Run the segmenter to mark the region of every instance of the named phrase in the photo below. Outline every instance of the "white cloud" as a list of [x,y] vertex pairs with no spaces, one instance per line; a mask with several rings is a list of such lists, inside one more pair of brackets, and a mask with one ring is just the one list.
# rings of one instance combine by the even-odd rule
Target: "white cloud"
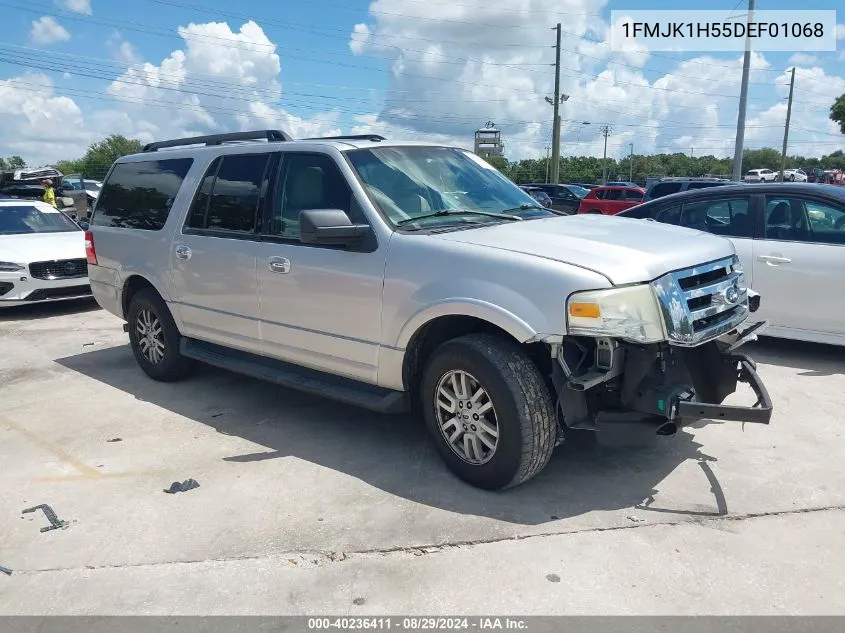
[[141,60],[134,46],[129,41],[122,41],[116,51],[115,56],[117,60],[130,64],[137,64],[141,62]]
[[56,0],[57,5],[70,11],[87,15],[92,15],[92,11],[91,0]]
[[352,52],[357,55],[362,54],[365,50],[370,39],[371,33],[367,24],[359,23],[354,26],[353,31],[350,38],[349,47]]
[[789,59],[787,63],[798,66],[808,66],[817,65],[819,61],[818,57],[807,53],[799,52],[794,54]]
[[56,95],[52,81],[46,74],[28,73],[0,81],[0,137],[2,145],[2,153],[22,155],[31,164],[37,165],[63,157],[77,155],[80,147],[84,147],[94,140],[95,133],[86,129],[82,112],[71,98]]
[[837,39],[845,39],[845,24],[838,24],[836,28],[836,35]]
[[71,37],[70,33],[53,18],[49,16],[43,16],[32,22],[30,36],[33,41],[38,44],[49,44],[61,41],[68,41]]

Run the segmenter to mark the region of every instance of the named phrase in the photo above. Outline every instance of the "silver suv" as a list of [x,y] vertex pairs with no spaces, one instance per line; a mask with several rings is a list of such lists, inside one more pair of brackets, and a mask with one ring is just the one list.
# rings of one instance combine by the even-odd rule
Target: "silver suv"
[[[503,489],[535,476],[574,428],[603,433],[627,424],[661,435],[703,418],[769,423],[772,405],[752,361],[735,350],[760,331],[757,325],[740,332],[753,308],[731,241],[681,227],[600,216],[561,216],[552,214],[481,158],[463,149],[418,143],[391,143],[375,135],[296,140],[276,130],[180,139],[150,144],[140,154],[119,158],[106,177],[86,235],[90,282],[99,305],[123,319],[137,363],[153,380],[172,381],[185,378],[196,360],[386,413],[421,412],[443,459],[460,478],[485,489]],[[740,381],[749,383],[758,398],[755,406],[722,405]]]

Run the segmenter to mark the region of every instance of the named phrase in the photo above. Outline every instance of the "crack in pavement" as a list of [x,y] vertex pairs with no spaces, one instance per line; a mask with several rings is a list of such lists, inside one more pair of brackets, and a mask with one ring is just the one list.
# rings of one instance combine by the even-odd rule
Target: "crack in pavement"
[[283,559],[294,566],[305,569],[348,560],[404,554],[418,556],[434,554],[467,547],[570,535],[644,529],[659,527],[690,526],[703,526],[714,523],[743,521],[756,519],[845,510],[845,504],[837,505],[791,509],[787,510],[750,513],[684,520],[574,529],[525,535],[516,535],[483,539],[471,539],[438,544],[401,546],[367,549],[347,552],[316,550],[301,550],[271,554],[262,554],[188,560],[180,560],[87,566],[45,568],[28,570],[15,569],[15,574],[21,575],[73,571],[97,571],[101,570],[152,567],[167,565],[183,565],[245,561],[268,559]]

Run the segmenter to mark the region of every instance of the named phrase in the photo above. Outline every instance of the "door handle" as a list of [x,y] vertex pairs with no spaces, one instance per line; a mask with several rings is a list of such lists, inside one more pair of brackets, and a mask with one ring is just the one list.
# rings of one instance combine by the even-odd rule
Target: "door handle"
[[192,252],[190,248],[184,245],[176,246],[175,253],[177,258],[185,260],[190,259]]
[[791,259],[786,257],[771,255],[762,255],[758,256],[758,261],[760,261],[772,265],[784,263],[791,263]]
[[282,257],[274,256],[269,259],[268,263],[268,267],[271,272],[285,274],[290,271],[290,261],[287,259]]

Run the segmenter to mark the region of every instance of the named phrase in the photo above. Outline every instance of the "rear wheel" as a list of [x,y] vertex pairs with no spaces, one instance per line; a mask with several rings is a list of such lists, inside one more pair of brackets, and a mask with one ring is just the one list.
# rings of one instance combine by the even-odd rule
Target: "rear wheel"
[[195,365],[194,361],[183,356],[179,350],[181,336],[165,303],[154,290],[147,288],[137,292],[130,301],[127,317],[129,324],[129,332],[130,344],[137,362],[146,374],[156,380],[166,382],[180,380],[191,373]]
[[424,418],[440,455],[458,477],[477,487],[494,490],[515,486],[532,478],[548,463],[556,442],[556,425],[552,401],[545,383],[536,366],[519,346],[503,337],[485,334],[463,336],[444,343],[432,355],[424,371],[421,394]]

